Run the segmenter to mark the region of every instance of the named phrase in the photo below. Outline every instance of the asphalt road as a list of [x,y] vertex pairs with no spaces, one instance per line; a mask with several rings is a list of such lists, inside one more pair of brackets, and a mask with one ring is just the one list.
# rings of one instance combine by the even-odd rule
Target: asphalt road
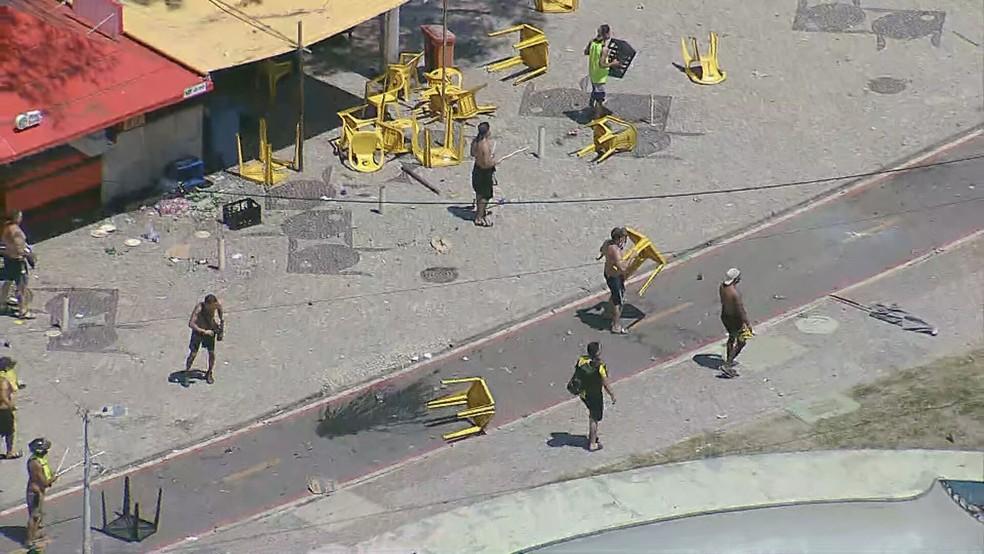
[[[663,272],[644,299],[630,291],[626,323],[640,319],[627,337],[607,334],[598,307],[586,306],[559,313],[521,331],[487,343],[467,353],[468,360],[439,361],[331,402],[326,409],[313,409],[132,473],[133,491],[145,517],[151,517],[158,487],[164,487],[164,498],[160,531],[140,544],[127,544],[97,533],[94,548],[96,553],[141,552],[200,534],[306,495],[309,476],[345,482],[442,446],[441,434],[464,425],[443,421],[449,411],[427,413],[425,402],[446,392],[438,387],[441,378],[479,375],[486,379],[496,399],[497,413],[492,427],[520,418],[570,398],[564,387],[574,362],[588,341],[599,340],[614,380],[635,373],[681,353],[721,339],[724,333],[718,318],[717,284],[729,266],[741,267],[744,279],[741,286],[751,319],[761,321],[900,264],[984,227],[984,159],[906,172],[830,202]],[[79,552],[81,497],[77,492],[48,501],[49,553]],[[0,550],[10,550],[23,537],[24,512],[0,518]],[[94,525],[100,526],[99,493],[106,490],[108,511],[120,508],[122,478],[96,485],[93,497]],[[984,139],[977,137],[939,159],[955,159],[984,153]],[[659,240],[659,205],[655,204],[652,222],[633,222],[633,226]],[[742,195],[735,195],[735,203],[740,210]],[[712,379],[716,372],[708,367],[706,377]],[[584,245],[592,253],[599,244]],[[223,394],[220,381],[214,394]]]
[[594,554],[602,552],[617,552],[623,554],[647,554],[653,552],[717,552],[726,551],[733,554],[751,553],[799,554],[840,552],[914,554],[919,553],[978,554],[984,551],[984,526],[956,504],[938,482],[926,494],[908,501],[808,504],[712,514],[649,524],[600,534],[529,551],[538,554]]

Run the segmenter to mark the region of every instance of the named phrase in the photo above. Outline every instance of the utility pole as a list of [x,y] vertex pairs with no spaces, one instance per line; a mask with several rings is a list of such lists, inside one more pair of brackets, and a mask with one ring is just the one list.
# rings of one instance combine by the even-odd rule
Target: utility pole
[[82,554],[92,554],[91,512],[90,499],[90,455],[88,435],[90,415],[88,409],[84,409],[82,414],[83,428],[83,504],[82,525],[83,529],[82,546]]

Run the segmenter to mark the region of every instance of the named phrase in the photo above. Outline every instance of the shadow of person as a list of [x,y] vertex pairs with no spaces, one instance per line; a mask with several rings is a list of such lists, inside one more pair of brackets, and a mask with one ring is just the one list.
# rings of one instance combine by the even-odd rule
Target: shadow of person
[[6,526],[0,526],[0,534],[10,540],[18,544],[23,544],[26,540],[26,527],[17,525],[8,525]]
[[693,361],[702,367],[714,370],[721,370],[722,367],[725,361],[720,354],[709,354],[703,353],[694,355],[692,359]]
[[460,219],[467,221],[474,221],[476,213],[470,206],[448,206],[447,211],[452,215]]
[[191,371],[180,370],[171,373],[168,377],[168,382],[170,383],[179,384],[183,386],[188,386],[193,381],[203,381],[206,379],[204,371],[198,370],[189,370]]
[[[607,299],[599,302],[592,306],[575,311],[576,317],[584,324],[596,330],[603,331],[609,330],[612,325]],[[646,314],[632,304],[625,303],[622,307],[621,319],[637,321],[643,319]]]
[[588,437],[585,435],[575,435],[564,432],[551,432],[551,438],[546,441],[547,446],[552,447],[567,447],[588,448]]

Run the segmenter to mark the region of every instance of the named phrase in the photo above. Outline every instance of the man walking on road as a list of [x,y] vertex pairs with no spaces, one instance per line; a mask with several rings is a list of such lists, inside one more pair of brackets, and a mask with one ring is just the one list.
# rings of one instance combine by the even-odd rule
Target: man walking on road
[[598,424],[603,418],[604,403],[602,390],[608,393],[613,406],[616,402],[616,398],[608,383],[607,367],[600,357],[601,348],[599,342],[590,342],[587,347],[587,355],[579,357],[575,369],[575,374],[581,385],[580,397],[588,409],[589,415],[588,450],[593,451],[600,450],[602,446],[598,438]]
[[741,272],[736,268],[731,268],[726,273],[725,278],[719,289],[721,305],[721,320],[728,333],[726,361],[721,368],[724,376],[729,378],[739,376],[735,369],[736,359],[744,347],[748,338],[753,336],[751,325],[744,307],[742,299],[737,287],[741,279]]
[[481,122],[478,127],[478,133],[471,146],[471,154],[474,159],[472,174],[472,184],[475,194],[476,210],[474,222],[476,226],[492,227],[492,223],[488,216],[487,206],[493,195],[493,189],[495,182],[495,165],[494,150],[491,138],[490,126],[488,122]]
[[35,438],[29,445],[32,454],[27,463],[28,479],[26,498],[28,513],[28,520],[26,538],[27,547],[34,545],[37,540],[41,538],[40,531],[43,524],[43,508],[46,491],[56,482],[58,476],[53,474],[47,459],[47,455],[52,443],[44,438]]
[[611,31],[609,25],[603,24],[598,29],[596,37],[589,42],[584,51],[584,55],[588,56],[589,60],[588,76],[591,84],[591,95],[589,101],[589,109],[593,111],[593,119],[597,119],[603,116],[605,111],[604,104],[606,97],[606,86],[610,68],[620,64],[615,60],[609,61],[610,57],[609,43],[611,39]]
[[611,238],[603,243],[600,256],[605,258],[604,276],[611,293],[610,299],[612,320],[611,332],[618,334],[627,334],[627,330],[621,326],[620,322],[625,290],[625,266],[622,260],[623,253],[622,249],[626,243],[628,235],[627,230],[623,227],[617,227],[611,230]]
[[186,361],[186,366],[182,384],[187,386],[189,374],[199,349],[204,345],[208,354],[208,369],[206,373],[206,380],[208,384],[214,384],[215,345],[217,340],[222,341],[224,322],[221,305],[214,295],[208,294],[203,301],[197,304],[190,317],[188,326],[192,330],[189,347],[189,354]]
[[22,457],[22,453],[15,450],[16,425],[15,416],[16,407],[15,400],[15,393],[18,389],[16,375],[13,370],[16,362],[8,356],[0,357],[0,434],[4,438],[6,450],[0,459],[14,459]]

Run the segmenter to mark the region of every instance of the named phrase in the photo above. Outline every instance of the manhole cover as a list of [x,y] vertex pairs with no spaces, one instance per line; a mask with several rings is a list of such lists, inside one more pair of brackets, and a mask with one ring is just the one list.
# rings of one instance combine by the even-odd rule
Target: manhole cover
[[839,327],[839,323],[835,319],[821,315],[807,315],[796,319],[795,326],[802,332],[808,334],[822,334],[824,335],[831,334]]
[[804,30],[828,32],[844,32],[864,21],[865,13],[862,8],[846,3],[833,3],[829,4],[821,4],[804,10]]
[[901,40],[911,40],[929,36],[933,45],[938,47],[939,39],[938,35],[942,29],[944,16],[942,12],[901,11],[883,16],[872,22],[872,30],[876,35]]
[[293,252],[289,255],[287,272],[292,273],[319,274],[336,274],[357,264],[360,259],[359,252],[343,244],[317,244]]
[[908,86],[905,80],[888,77],[879,77],[870,80],[868,83],[868,88],[873,92],[880,94],[896,94],[903,91]]
[[351,244],[352,225],[350,212],[346,210],[330,209],[332,210],[314,210],[298,214],[288,219],[283,225],[284,231],[289,238],[309,240],[319,240],[331,238],[341,238],[347,244]]
[[421,277],[424,281],[432,283],[449,283],[455,281],[459,275],[457,269],[452,267],[432,267],[421,271]]

